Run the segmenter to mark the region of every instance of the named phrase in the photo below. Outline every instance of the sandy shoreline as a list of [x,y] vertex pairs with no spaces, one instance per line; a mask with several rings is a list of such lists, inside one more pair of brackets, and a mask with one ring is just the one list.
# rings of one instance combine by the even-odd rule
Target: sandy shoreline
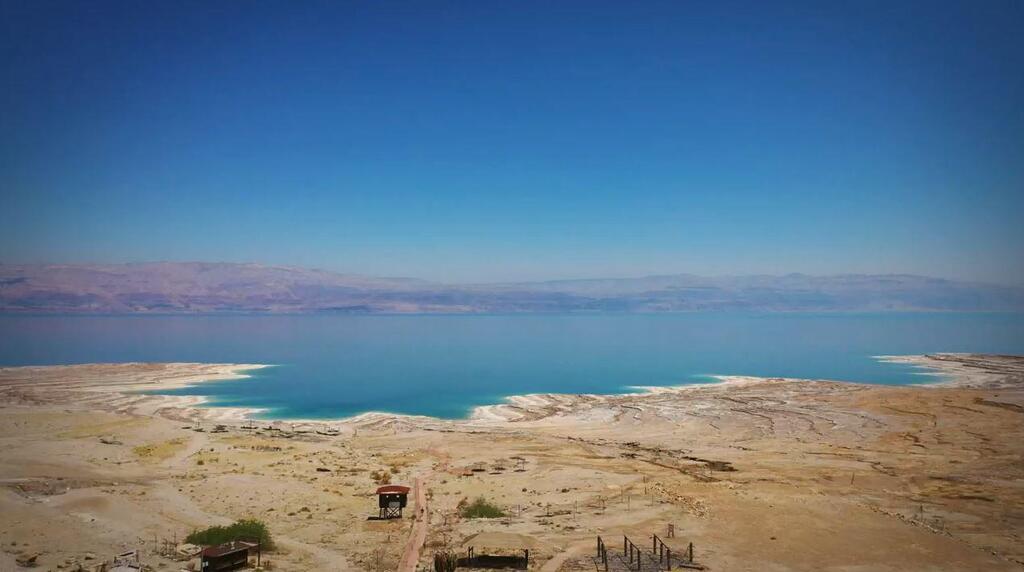
[[[334,418],[290,418],[256,417],[269,411],[261,408],[216,405],[204,396],[184,396],[166,395],[158,392],[197,385],[205,382],[249,378],[246,372],[274,366],[266,364],[193,363],[186,362],[146,363],[126,362],[106,364],[98,363],[76,365],[0,367],[0,379],[8,379],[8,385],[29,383],[46,387],[49,393],[77,391],[120,394],[109,401],[123,407],[129,401],[136,407],[199,421],[237,424],[249,421],[274,424],[311,425],[339,429],[349,426],[392,419],[410,422],[445,422],[500,423],[523,419],[522,410],[550,408],[572,410],[579,403],[595,404],[610,399],[674,394],[710,386],[737,386],[775,381],[793,382],[814,380],[798,378],[774,378],[754,376],[708,375],[714,381],[666,386],[631,386],[629,391],[612,394],[579,394],[537,393],[506,396],[501,403],[474,406],[465,419],[448,420],[427,416],[375,411],[367,411],[353,416]],[[1002,378],[984,371],[971,371],[955,360],[968,354],[936,354],[930,355],[876,356],[879,361],[913,365],[924,370],[922,374],[952,378],[947,381],[937,380],[931,384],[968,387],[987,386]],[[57,382],[47,381],[48,377],[62,377],[64,371],[74,371],[79,376],[72,381]],[[127,377],[118,374],[119,368],[130,371]],[[82,374],[99,374],[99,378]],[[101,400],[93,400],[99,406]]]
[[933,375],[941,378],[927,385],[939,387],[984,388],[993,389],[1018,386],[1024,379],[1024,370],[1018,356],[987,355],[981,356],[965,353],[939,353],[926,355],[876,356],[879,361],[911,365],[923,369],[921,375]]
[[166,395],[158,392],[173,390],[213,381],[244,379],[250,377],[246,372],[273,366],[262,364],[227,364],[176,362],[165,363],[127,363],[39,366],[0,367],[0,382],[12,395],[12,402],[16,402],[17,394],[33,395],[35,399],[49,399],[69,401],[74,398],[81,399],[100,409],[172,414],[181,417],[213,421],[240,422],[265,410],[258,408],[212,406],[206,397]]
[[249,378],[245,372],[274,366],[265,364],[199,363],[181,362],[153,363],[126,362],[109,364],[95,363],[77,365],[0,367],[0,382],[10,388],[45,389],[45,394],[55,399],[68,400],[68,396],[79,392],[105,394],[88,400],[97,408],[109,410],[125,410],[129,406],[135,411],[149,414],[156,412],[177,419],[237,424],[250,422],[286,426],[311,426],[341,430],[349,426],[394,421],[414,423],[503,423],[526,418],[520,411],[559,408],[569,411],[582,402],[591,405],[611,399],[674,394],[702,387],[763,383],[771,378],[717,375],[707,376],[715,381],[671,386],[633,386],[631,391],[612,394],[578,394],[538,393],[506,396],[501,403],[474,406],[466,418],[450,420],[427,416],[377,411],[368,411],[351,416],[335,418],[253,418],[268,411],[260,408],[215,405],[203,396],[164,395],[158,392],[197,385],[206,382]]
[[[36,554],[43,570],[72,569],[75,563],[91,565],[123,549],[138,548],[148,565],[179,571],[185,562],[166,548],[195,528],[258,517],[269,525],[282,548],[268,556],[279,570],[395,570],[413,520],[369,521],[377,500],[371,495],[385,472],[393,484],[424,482],[423,549],[410,557],[426,567],[433,552],[447,546],[461,553],[465,542],[479,532],[505,531],[523,535],[536,545],[532,569],[550,572],[594,570],[589,558],[596,536],[633,538],[641,546],[675,526],[674,551],[694,541],[699,563],[711,570],[885,570],[1021,570],[1024,566],[1024,357],[943,354],[886,358],[943,371],[943,383],[901,386],[774,378],[722,377],[720,381],[614,395],[529,394],[478,409],[465,421],[369,412],[339,421],[259,421],[250,429],[243,420],[254,411],[204,406],[200,398],[136,393],[246,375],[252,364],[106,364],[0,369],[0,571],[17,570],[14,560]],[[458,505],[484,495],[510,515],[497,521],[460,518]]]

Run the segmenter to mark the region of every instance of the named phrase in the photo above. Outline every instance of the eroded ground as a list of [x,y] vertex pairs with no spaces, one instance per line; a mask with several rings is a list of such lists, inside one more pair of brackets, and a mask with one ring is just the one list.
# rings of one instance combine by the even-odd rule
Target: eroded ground
[[[646,548],[655,532],[678,551],[693,541],[698,562],[713,570],[1021,570],[1024,566],[1024,358],[945,355],[946,367],[984,369],[986,382],[970,387],[889,387],[791,380],[738,380],[726,384],[632,396],[534,396],[466,422],[373,416],[335,425],[336,436],[322,426],[231,427],[217,434],[209,420],[196,432],[195,409],[167,408],[113,394],[104,399],[83,395],[75,379],[130,375],[132,366],[90,366],[89,371],[1,369],[0,378],[0,570],[14,569],[16,557],[35,553],[41,570],[94,564],[123,549],[140,548],[145,562],[155,569],[179,570],[184,563],[168,555],[190,530],[252,516],[267,522],[281,547],[266,558],[279,570],[395,570],[419,508],[411,505],[402,521],[366,520],[377,511],[374,490],[386,471],[393,483],[410,484],[420,475],[426,490],[426,542],[418,557],[425,567],[436,549],[462,550],[462,540],[477,532],[498,530],[525,534],[536,540],[532,568],[547,570],[594,570],[590,557],[598,534],[619,551],[624,533]],[[469,520],[458,517],[459,502],[484,496],[506,509],[507,518]],[[675,539],[665,538],[669,523],[675,526]]]

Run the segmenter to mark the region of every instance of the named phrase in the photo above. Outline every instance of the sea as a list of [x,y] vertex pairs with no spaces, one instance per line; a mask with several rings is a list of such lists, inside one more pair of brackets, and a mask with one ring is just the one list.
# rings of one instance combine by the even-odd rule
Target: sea
[[0,365],[39,365],[109,362],[200,362],[273,364],[244,379],[201,383],[169,394],[207,396],[210,405],[265,408],[262,417],[284,419],[337,419],[373,411],[463,419],[475,406],[500,403],[509,395],[536,393],[624,393],[640,386],[672,386],[714,382],[717,375],[772,376],[837,380],[897,385],[932,382],[939,378],[917,367],[881,362],[873,356],[941,352],[1024,354],[1024,314],[980,313],[684,313],[674,314],[504,315],[432,315],[0,316]]

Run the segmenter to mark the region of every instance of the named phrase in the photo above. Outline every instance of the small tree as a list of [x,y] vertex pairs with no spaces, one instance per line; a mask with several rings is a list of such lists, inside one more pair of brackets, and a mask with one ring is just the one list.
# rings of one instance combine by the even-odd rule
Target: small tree
[[236,540],[258,540],[264,550],[272,550],[274,546],[271,536],[265,524],[261,521],[253,519],[242,519],[228,526],[215,526],[202,530],[193,532],[186,537],[186,542],[203,546],[213,546]]

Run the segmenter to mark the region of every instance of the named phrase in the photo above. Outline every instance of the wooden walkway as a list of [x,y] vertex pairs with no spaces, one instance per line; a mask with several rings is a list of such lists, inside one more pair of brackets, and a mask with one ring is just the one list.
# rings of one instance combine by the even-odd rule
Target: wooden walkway
[[415,477],[413,490],[416,501],[416,509],[415,518],[405,550],[399,564],[398,572],[415,572],[419,559],[421,549],[425,541],[429,524],[429,510],[427,504],[425,483],[422,474]]

